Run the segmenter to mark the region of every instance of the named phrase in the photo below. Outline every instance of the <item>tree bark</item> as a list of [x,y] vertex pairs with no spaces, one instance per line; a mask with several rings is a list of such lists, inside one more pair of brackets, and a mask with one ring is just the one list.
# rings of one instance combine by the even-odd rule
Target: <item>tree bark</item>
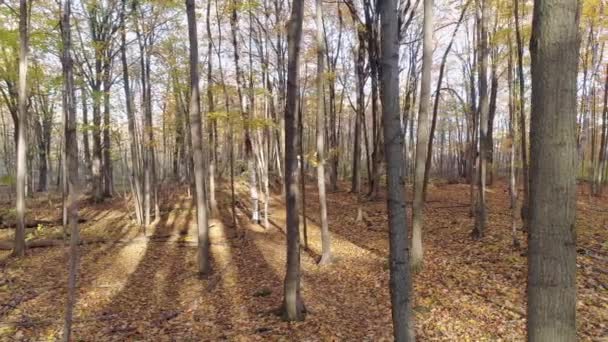
[[423,194],[423,202],[426,198],[427,188],[430,173],[432,158],[432,151],[437,119],[440,96],[447,58],[450,52],[457,33],[466,13],[470,0],[468,0],[463,7],[459,18],[453,32],[449,43],[443,55],[440,67],[438,79],[435,94],[434,104],[428,144],[427,155],[424,171]]
[[422,235],[424,203],[424,183],[425,165],[426,159],[431,157],[431,155],[426,156],[429,139],[429,115],[431,76],[433,48],[432,46],[433,38],[433,0],[424,0],[423,55],[418,122],[414,184],[414,193],[412,219],[412,238],[411,263],[414,272],[418,271],[423,266],[423,256]]
[[103,153],[102,157],[103,159],[103,185],[104,183],[103,193],[104,197],[112,197],[114,191],[113,187],[113,183],[111,151],[111,144],[110,129],[111,125],[110,118],[110,104],[111,78],[111,53],[108,48],[104,60],[103,91],[103,99],[104,103],[103,118],[103,143],[102,147]]
[[530,216],[528,258],[528,315],[527,328],[529,341],[576,341],[576,248],[575,225],[576,197],[576,124],[577,68],[579,57],[579,3],[575,0],[535,0],[530,48],[531,54],[532,92],[530,188]]
[[13,255],[18,256],[24,256],[26,247],[25,242],[25,187],[27,163],[26,158],[27,154],[26,127],[28,118],[27,111],[27,69],[29,48],[28,17],[28,5],[27,0],[20,0],[19,39],[20,39],[19,62],[18,103],[18,120],[19,124],[17,130],[17,166],[16,189],[16,205],[17,227],[15,234],[15,243]]
[[255,168],[255,159],[252,152],[253,147],[250,132],[250,114],[244,109],[242,89],[243,82],[243,77],[239,62],[240,59],[238,45],[238,16],[237,9],[238,7],[237,0],[232,0],[231,5],[231,11],[230,24],[232,37],[233,53],[236,76],[237,91],[239,102],[239,110],[243,120],[244,130],[245,157],[247,161],[247,170],[249,174],[249,184],[252,203],[252,221],[255,223],[260,223],[260,219],[258,207],[258,203],[257,180]]
[[322,246],[322,255],[319,264],[326,264],[331,263],[331,243],[327,218],[327,207],[325,181],[325,156],[324,154],[325,146],[323,130],[325,113],[323,104],[324,84],[324,56],[326,47],[323,38],[322,30],[323,20],[322,0],[315,0],[315,9],[317,32],[316,40],[317,48],[317,101],[316,124],[317,172],[317,181],[319,197]]
[[[510,148],[509,155],[509,189],[511,213],[511,219],[512,241],[514,248],[519,248],[520,244],[517,234],[517,195],[516,170],[516,160],[517,156],[516,139],[516,130],[515,101],[513,85],[513,52],[511,40],[509,38],[508,47],[508,68],[507,72],[508,92],[509,129]],[[511,21],[509,21],[509,29],[511,29]]]
[[[380,5],[382,34],[381,44],[382,58],[381,83],[382,90],[381,94],[385,152],[387,167],[387,204],[389,224],[389,244],[390,284],[394,341],[415,341],[413,318],[411,311],[411,286],[406,209],[403,152],[403,136],[400,125],[399,98],[399,50],[397,6],[395,0],[386,0]],[[425,0],[425,15],[432,5],[431,0]],[[432,27],[431,22],[426,22],[428,29]]]
[[303,10],[304,0],[294,0],[292,4],[291,17],[288,23],[288,57],[287,80],[287,92],[284,116],[285,132],[285,175],[287,250],[286,272],[284,284],[283,316],[286,321],[302,321],[305,316],[305,307],[301,296],[300,281],[300,254],[299,231],[299,218],[297,198],[298,194],[297,140],[297,119],[296,121],[299,75],[300,46],[302,33]]
[[[218,138],[215,134],[217,124],[216,119],[209,119],[208,125],[209,135],[209,146],[211,152],[209,156],[209,198],[210,210],[212,215],[217,215],[218,211],[216,195],[216,189],[215,180],[217,157],[217,148]],[[211,21],[210,16],[211,1],[208,1],[206,11],[206,25],[208,44],[207,78],[208,118],[215,110],[215,103],[212,88],[214,84],[212,76],[213,67],[212,48],[213,43],[210,22]]]
[[64,129],[66,143],[64,144],[66,158],[65,162],[67,165],[67,174],[63,176],[67,178],[68,190],[67,204],[68,220],[70,227],[70,249],[67,296],[63,337],[64,342],[70,341],[73,310],[76,298],[76,290],[77,274],[79,254],[78,247],[79,243],[78,212],[79,181],[78,160],[78,146],[75,97],[74,90],[73,65],[71,53],[71,27],[70,23],[71,7],[71,0],[65,0],[61,21],[62,35],[62,59],[64,90],[63,102],[66,121]]
[[134,186],[134,193],[133,193],[136,217],[139,225],[143,227],[144,221],[142,194],[141,157],[141,151],[139,147],[135,125],[135,120],[133,108],[133,101],[130,86],[130,82],[126,51],[126,0],[122,0],[122,19],[121,36],[122,40],[121,51],[121,57],[124,89],[126,102],[126,111],[128,123],[128,132],[130,141],[131,167],[132,168],[130,177]]
[[90,176],[91,168],[91,157],[89,141],[89,124],[88,117],[87,94],[86,86],[87,85],[83,84],[80,92],[81,96],[82,104],[83,125],[82,136],[84,156],[84,162],[85,180],[89,180]]
[[473,239],[479,239],[484,236],[486,223],[486,202],[485,195],[487,164],[487,141],[488,125],[489,103],[487,80],[488,40],[487,42],[487,25],[489,10],[488,0],[479,0],[481,3],[481,16],[479,22],[480,27],[479,50],[479,93],[480,102],[479,111],[479,165],[477,178],[478,184],[478,196],[476,201],[475,220],[474,227],[472,233]]
[[523,176],[523,202],[521,210],[521,218],[522,216],[524,230],[527,229],[528,221],[529,193],[529,181],[528,158],[527,136],[526,127],[525,102],[525,82],[523,68],[523,46],[519,20],[520,13],[519,8],[519,0],[514,0],[514,13],[516,34],[518,71],[519,91],[519,120],[521,143],[522,172]]
[[608,133],[608,63],[606,66],[606,73],[604,87],[603,103],[602,122],[599,156],[599,168],[596,179],[597,195],[601,195],[603,187],[605,180],[606,158],[606,149],[608,141],[607,137]]
[[205,188],[205,171],[203,147],[203,139],[200,106],[199,75],[198,74],[198,47],[196,21],[194,0],[186,0],[186,8],[189,32],[190,52],[190,89],[191,93],[189,111],[190,117],[192,144],[192,149],[194,165],[194,172],[196,195],[198,238],[198,270],[200,275],[206,275],[210,272],[208,225]]

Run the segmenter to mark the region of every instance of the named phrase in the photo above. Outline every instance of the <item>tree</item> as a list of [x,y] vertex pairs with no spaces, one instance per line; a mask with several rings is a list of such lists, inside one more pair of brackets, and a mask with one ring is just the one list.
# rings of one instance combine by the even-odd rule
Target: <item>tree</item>
[[523,49],[522,36],[519,19],[520,15],[519,4],[519,0],[514,0],[514,8],[515,27],[517,50],[517,72],[519,88],[519,100],[518,104],[521,145],[520,149],[521,151],[523,180],[523,202],[521,210],[521,214],[524,229],[526,229],[529,218],[528,212],[529,202],[529,180],[528,157],[528,151],[526,127],[525,100],[525,81],[523,67]]
[[71,52],[72,47],[70,18],[71,14],[71,0],[65,0],[61,19],[62,41],[62,62],[64,91],[63,95],[65,143],[64,146],[66,156],[65,161],[67,173],[63,176],[67,179],[68,188],[67,205],[68,221],[70,228],[70,250],[68,284],[68,291],[65,316],[63,336],[63,342],[70,342],[73,308],[75,303],[78,260],[79,228],[78,227],[78,192],[79,187],[78,154],[78,146],[76,118],[76,107],[74,89],[73,62]]
[[[126,110],[128,125],[128,132],[130,140],[131,168],[131,182],[133,189],[135,212],[139,226],[144,226],[144,211],[142,197],[142,181],[140,159],[141,151],[137,142],[137,134],[135,128],[135,120],[133,106],[133,101],[131,91],[126,48],[127,50],[126,31],[126,0],[122,0],[121,19],[121,59],[126,106]],[[83,110],[87,107],[84,105]]]
[[[211,148],[211,152],[209,156],[209,202],[210,210],[212,215],[217,215],[218,210],[216,196],[215,174],[217,159],[217,144],[218,140],[217,131],[217,120],[211,118],[208,124],[209,134],[209,145]],[[210,18],[211,14],[210,10],[211,6],[211,1],[209,0],[207,4],[206,13],[206,27],[208,43],[207,76],[207,89],[208,113],[215,113],[215,104],[212,87],[214,86],[212,75],[213,67],[213,49],[213,43],[211,31]]]
[[460,15],[450,39],[449,43],[442,57],[437,83],[435,91],[435,96],[433,104],[433,109],[427,152],[427,156],[424,169],[423,196],[423,201],[425,201],[427,192],[427,188],[430,172],[432,161],[432,156],[434,133],[435,133],[440,97],[447,59],[450,52],[459,29],[464,18],[469,4],[471,0],[467,0],[463,6]]
[[[517,219],[517,195],[516,172],[516,153],[517,149],[515,141],[516,141],[516,129],[515,102],[513,84],[513,49],[511,40],[509,38],[508,45],[508,63],[507,72],[508,94],[509,94],[508,101],[509,122],[508,125],[508,137],[511,141],[510,145],[509,164],[509,189],[511,212],[511,220],[512,240],[514,248],[519,248],[520,244],[517,235],[517,229],[516,225]],[[509,30],[511,27],[511,21],[509,21]]]
[[322,28],[323,22],[323,9],[321,0],[315,0],[317,35],[317,93],[316,134],[317,160],[317,179],[319,196],[321,223],[322,245],[322,255],[319,264],[326,264],[331,262],[331,244],[327,218],[326,188],[325,183],[324,131],[325,116],[324,105],[324,62],[325,44],[323,38]]
[[191,131],[193,162],[194,160],[194,171],[196,198],[198,235],[198,258],[199,274],[206,275],[210,272],[209,253],[209,244],[207,214],[207,205],[205,189],[205,164],[203,149],[203,138],[200,107],[200,99],[198,65],[198,47],[196,23],[194,0],[186,0],[186,7],[190,46],[190,103],[189,108]]
[[[394,341],[415,341],[414,330],[411,312],[411,300],[410,295],[411,287],[406,209],[405,196],[405,186],[403,152],[403,134],[400,124],[399,97],[399,33],[396,0],[384,0],[380,6],[382,39],[381,44],[382,65],[381,74],[381,93],[385,156],[387,165],[387,204],[389,224],[389,247],[390,281]],[[432,4],[427,0],[425,4],[425,9]]]
[[288,57],[286,102],[284,116],[285,142],[285,177],[287,252],[286,273],[284,283],[284,289],[283,316],[286,321],[299,321],[305,318],[305,307],[301,297],[300,280],[300,244],[298,202],[298,179],[297,154],[298,148],[296,112],[297,114],[299,73],[300,47],[302,32],[303,10],[303,0],[294,0],[292,4],[291,17],[288,23]]
[[577,70],[580,42],[578,33],[579,21],[578,0],[535,0],[532,34],[530,45],[531,56],[532,92],[530,187],[528,273],[528,317],[527,328],[529,341],[576,341],[576,239],[575,234],[576,186],[576,120]]
[[480,101],[479,110],[479,155],[478,174],[477,178],[478,184],[478,193],[476,201],[475,220],[474,227],[472,233],[473,238],[478,239],[484,236],[487,216],[486,211],[485,189],[486,185],[487,161],[488,148],[487,144],[489,105],[489,101],[487,81],[487,62],[488,58],[487,25],[489,10],[488,0],[479,0],[481,7],[481,15],[478,22],[480,32],[479,43],[479,61],[478,65],[479,85],[479,97]]
[[422,267],[423,258],[422,233],[424,202],[424,179],[426,158],[431,158],[430,153],[427,157],[427,151],[429,139],[429,114],[432,59],[433,51],[432,43],[433,39],[433,0],[424,0],[423,57],[419,109],[414,182],[414,193],[412,223],[412,250],[411,261],[413,269],[416,270]]
[[17,168],[16,191],[16,204],[17,226],[15,233],[15,241],[13,254],[16,256],[24,256],[26,247],[25,242],[25,188],[27,144],[26,137],[26,123],[28,119],[27,107],[27,85],[28,45],[29,41],[28,28],[28,5],[27,0],[20,0],[19,18],[19,37],[20,41],[19,60],[18,103],[18,108],[19,124],[17,128]]
[[[231,12],[230,23],[232,38],[234,64],[235,66],[237,91],[239,104],[239,111],[242,117],[244,128],[244,137],[245,151],[247,163],[247,170],[249,174],[249,183],[251,198],[253,206],[252,211],[252,221],[255,223],[260,223],[259,206],[259,199],[257,189],[257,177],[255,169],[255,159],[253,155],[253,148],[250,130],[250,122],[251,113],[244,109],[244,101],[242,91],[242,86],[244,82],[244,77],[241,70],[239,61],[240,57],[237,38],[239,30],[238,23],[238,5],[237,0],[232,0],[231,5]],[[253,109],[250,102],[249,109]]]

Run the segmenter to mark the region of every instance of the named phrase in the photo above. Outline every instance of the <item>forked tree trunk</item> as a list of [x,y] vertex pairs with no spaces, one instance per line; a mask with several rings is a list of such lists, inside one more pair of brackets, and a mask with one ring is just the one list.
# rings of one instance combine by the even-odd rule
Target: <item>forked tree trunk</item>
[[[411,286],[409,257],[407,252],[408,242],[407,222],[405,196],[405,186],[403,154],[403,136],[400,124],[399,101],[399,49],[397,7],[395,0],[384,0],[380,6],[382,31],[381,48],[382,53],[381,94],[385,152],[387,167],[387,204],[389,224],[389,244],[390,286],[394,340],[399,342],[415,340],[413,317],[411,313]],[[433,4],[428,0],[425,3],[425,10]]]
[[426,199],[427,189],[432,161],[432,153],[434,137],[436,126],[440,96],[447,59],[460,26],[464,18],[469,4],[471,0],[468,0],[463,7],[459,18],[453,32],[449,43],[442,57],[435,93],[435,97],[433,105],[433,110],[427,152],[427,157],[425,162],[423,188],[423,201]]
[[530,188],[530,209],[528,257],[528,286],[527,330],[529,341],[555,342],[576,341],[576,253],[575,220],[577,187],[576,182],[577,159],[576,151],[577,69],[579,57],[579,3],[575,0],[535,0],[532,34],[530,45],[531,57],[532,92]]
[[294,0],[292,4],[291,18],[288,23],[288,56],[286,105],[284,114],[285,132],[285,176],[286,210],[287,252],[286,273],[284,283],[283,314],[284,319],[288,321],[302,321],[305,316],[305,307],[301,297],[300,280],[300,255],[298,202],[297,204],[298,191],[297,142],[297,119],[296,121],[299,75],[300,44],[302,33],[303,10],[304,0]]
[[422,232],[424,209],[424,180],[426,159],[432,157],[427,152],[429,137],[429,116],[431,76],[433,48],[432,46],[433,36],[433,0],[424,0],[424,22],[423,33],[424,37],[423,46],[423,57],[418,122],[414,184],[414,192],[412,222],[412,230],[411,264],[414,271],[419,270],[422,266],[423,260]]
[[196,23],[194,0],[186,0],[186,6],[190,46],[190,89],[191,93],[189,111],[191,128],[192,150],[194,165],[194,172],[196,195],[198,238],[198,268],[199,274],[203,276],[208,274],[210,270],[209,253],[208,221],[207,216],[205,186],[205,171],[203,147],[203,140],[200,106],[199,78],[198,71],[198,47]]

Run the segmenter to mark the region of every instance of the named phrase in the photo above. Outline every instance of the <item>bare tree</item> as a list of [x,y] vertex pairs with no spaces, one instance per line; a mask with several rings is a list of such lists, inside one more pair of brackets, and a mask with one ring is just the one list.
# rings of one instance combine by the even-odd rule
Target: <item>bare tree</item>
[[78,216],[79,175],[78,166],[78,146],[75,97],[74,90],[73,63],[71,49],[72,49],[70,15],[71,17],[71,0],[65,0],[61,19],[62,41],[62,62],[64,87],[63,100],[65,122],[64,123],[64,130],[66,143],[64,145],[66,159],[65,160],[67,173],[63,176],[67,179],[68,190],[67,203],[68,221],[71,233],[70,240],[70,253],[69,264],[68,287],[63,336],[63,341],[66,342],[70,341],[73,309],[75,303],[78,261],[79,257],[78,250],[79,239]]
[[[208,123],[210,152],[209,159],[209,206],[212,215],[216,215],[218,211],[216,196],[216,188],[215,179],[217,159],[217,145],[218,141],[217,128],[217,120],[210,118]],[[208,114],[215,112],[215,102],[212,88],[214,84],[212,76],[213,66],[213,44],[210,21],[211,23],[211,1],[209,0],[206,9],[206,27],[208,43],[207,76],[207,88]]]
[[[236,76],[237,91],[239,103],[239,110],[242,117],[244,128],[244,133],[245,155],[247,162],[247,170],[249,174],[249,184],[252,203],[252,221],[255,223],[260,223],[259,206],[259,198],[257,190],[257,177],[255,169],[255,158],[253,155],[253,146],[250,131],[250,122],[251,113],[244,109],[244,101],[242,91],[244,81],[244,77],[241,70],[239,60],[240,58],[238,44],[238,6],[237,0],[232,0],[231,5],[231,11],[230,24],[232,37],[233,53]],[[250,105],[248,109],[253,109]]]
[[[387,204],[389,224],[389,237],[390,288],[391,296],[393,329],[395,341],[414,341],[415,337],[411,311],[411,288],[410,267],[408,251],[408,239],[405,194],[404,162],[403,145],[404,141],[400,123],[399,96],[399,31],[396,0],[386,0],[381,3],[380,9],[381,17],[381,54],[382,58],[381,81],[381,94],[385,152],[387,167]],[[425,10],[432,2],[427,0],[425,4]]]
[[514,4],[513,8],[515,21],[515,28],[517,48],[517,75],[519,87],[519,100],[518,104],[519,118],[519,129],[521,136],[521,144],[520,148],[522,161],[523,187],[523,202],[521,210],[521,215],[523,222],[524,229],[527,229],[527,226],[529,218],[527,213],[529,205],[529,181],[528,158],[528,152],[526,126],[525,101],[525,81],[523,67],[523,42],[519,19],[520,15],[519,4],[519,0],[514,0]]
[[199,272],[202,276],[208,274],[210,270],[209,253],[207,206],[205,187],[205,164],[203,149],[203,138],[200,107],[200,99],[198,65],[198,47],[196,23],[194,0],[186,0],[186,7],[189,33],[190,49],[190,104],[189,108],[192,144],[192,150],[194,165],[194,173],[196,194],[198,237],[198,260]]
[[432,45],[433,39],[433,0],[424,0],[423,53],[423,57],[419,109],[414,181],[414,194],[412,220],[412,240],[411,261],[413,270],[416,271],[422,267],[423,259],[422,233],[424,202],[424,179],[426,158],[431,158],[430,153],[427,157],[427,152],[429,137],[429,118],[431,75],[433,49]]
[[300,46],[302,33],[303,9],[303,0],[294,0],[292,4],[291,18],[288,23],[288,55],[286,104],[284,113],[285,133],[285,176],[286,210],[287,254],[286,271],[284,287],[283,317],[289,321],[299,321],[305,318],[305,307],[301,297],[300,280],[300,255],[298,197],[298,175],[297,156],[298,146],[296,113],[297,115],[299,76]]
[[126,0],[122,0],[121,46],[121,58],[124,88],[126,103],[126,111],[128,123],[128,132],[130,141],[131,163],[132,167],[131,174],[131,182],[133,185],[133,191],[136,217],[139,225],[143,227],[144,221],[144,215],[142,186],[141,163],[141,151],[139,147],[135,125],[135,121],[132,96],[130,86],[129,72],[128,68],[126,47],[127,43],[126,38]]
[[467,0],[462,9],[459,18],[453,31],[448,45],[442,57],[437,83],[435,91],[435,96],[433,104],[433,110],[428,143],[427,154],[424,171],[423,196],[423,200],[426,200],[427,188],[432,161],[432,155],[434,136],[437,120],[441,90],[448,56],[451,50],[459,29],[462,23],[471,0]]
[[27,69],[29,48],[28,21],[28,5],[27,0],[20,0],[19,18],[19,37],[20,41],[19,60],[18,103],[18,120],[19,124],[17,128],[17,168],[16,191],[16,205],[17,227],[15,233],[15,241],[13,253],[16,256],[24,256],[26,247],[25,242],[25,187],[27,163],[26,159],[27,153],[26,131],[27,113],[26,107],[27,105]]
[[319,196],[322,242],[322,255],[319,264],[327,264],[331,262],[331,244],[327,218],[327,207],[325,182],[324,129],[325,118],[324,97],[324,65],[325,43],[322,30],[323,22],[323,9],[321,0],[315,0],[317,35],[317,102],[316,125],[317,168],[317,179]]
[[478,193],[476,203],[474,227],[472,233],[473,238],[478,239],[484,236],[487,216],[486,211],[486,198],[485,193],[486,181],[488,148],[487,143],[489,103],[487,79],[488,43],[487,25],[489,10],[488,0],[479,0],[481,7],[481,15],[478,22],[480,32],[479,43],[479,61],[478,65],[479,85],[479,97],[480,101],[479,110],[479,163],[477,180],[478,182]]

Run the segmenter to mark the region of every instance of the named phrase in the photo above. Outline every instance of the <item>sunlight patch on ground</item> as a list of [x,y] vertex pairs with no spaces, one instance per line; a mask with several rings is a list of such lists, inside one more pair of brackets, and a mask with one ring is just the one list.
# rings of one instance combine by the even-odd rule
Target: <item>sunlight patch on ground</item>
[[[148,241],[143,239],[135,243],[127,243],[115,253],[107,256],[98,262],[107,265],[107,267],[101,267],[100,272],[87,290],[83,291],[82,295],[78,300],[85,309],[97,309],[109,304],[113,297],[117,294],[121,292],[128,282],[130,276],[137,269],[145,254],[148,247]],[[88,303],[94,303],[90,308]]]
[[[332,228],[330,224],[329,228],[331,240],[332,256],[345,261],[355,260],[359,260],[363,258],[375,257],[373,253],[349,241],[345,238],[332,231]],[[316,255],[320,256],[322,251],[321,230],[319,226],[310,219],[307,219],[308,248],[313,251]],[[284,208],[280,207],[272,207],[272,218],[281,228],[284,233],[286,224],[286,213]],[[303,216],[300,215],[300,231],[302,237],[303,235]],[[284,245],[282,245],[281,249],[285,249]],[[310,212],[313,215],[317,212]]]

